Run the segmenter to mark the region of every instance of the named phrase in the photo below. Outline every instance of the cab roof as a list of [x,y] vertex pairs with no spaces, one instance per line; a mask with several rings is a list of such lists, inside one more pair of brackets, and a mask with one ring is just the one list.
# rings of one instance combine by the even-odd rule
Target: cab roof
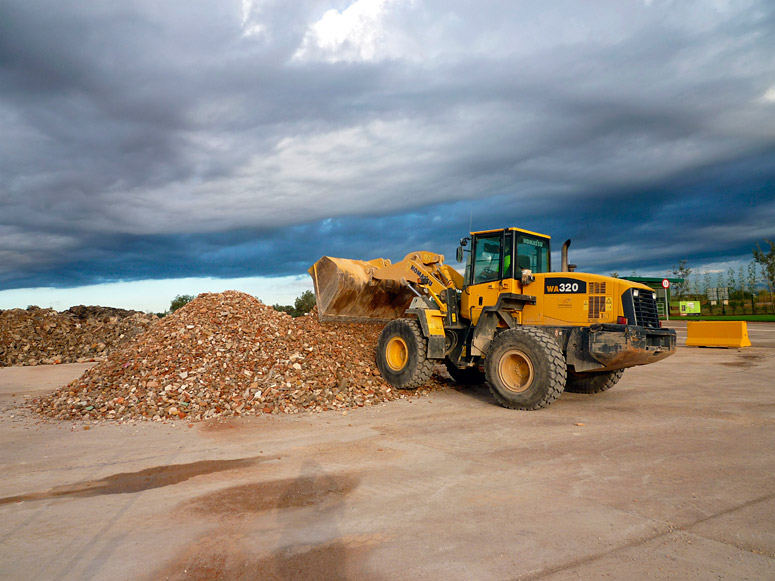
[[506,228],[480,231],[470,232],[471,236],[475,235],[495,233],[506,231],[514,231],[537,236],[549,239],[551,239],[551,236],[515,227],[509,227],[511,228]]

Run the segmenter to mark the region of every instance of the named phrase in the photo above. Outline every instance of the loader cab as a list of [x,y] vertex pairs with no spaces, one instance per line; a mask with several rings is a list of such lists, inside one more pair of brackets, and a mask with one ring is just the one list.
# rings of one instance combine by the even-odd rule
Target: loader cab
[[483,310],[496,305],[502,294],[521,294],[523,271],[529,269],[532,274],[550,272],[550,237],[514,228],[506,229],[471,233],[471,249],[468,254],[463,291],[461,297],[461,316],[476,325]]
[[521,280],[523,270],[528,269],[533,273],[541,273],[550,272],[550,237],[514,228],[509,229],[471,233],[472,248],[468,255],[465,273],[465,287],[469,286],[511,279]]

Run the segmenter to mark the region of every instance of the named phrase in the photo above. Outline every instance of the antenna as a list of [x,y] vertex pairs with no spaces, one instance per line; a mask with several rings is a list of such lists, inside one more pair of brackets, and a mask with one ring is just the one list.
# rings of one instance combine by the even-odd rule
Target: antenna
[[470,233],[472,230],[472,222],[473,210],[471,210],[470,213],[469,228],[468,232]]

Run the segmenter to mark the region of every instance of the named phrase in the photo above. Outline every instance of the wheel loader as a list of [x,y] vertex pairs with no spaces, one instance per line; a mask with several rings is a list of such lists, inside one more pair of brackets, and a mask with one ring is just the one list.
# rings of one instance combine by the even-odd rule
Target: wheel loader
[[551,404],[565,391],[591,394],[608,390],[618,382],[626,368],[660,361],[676,351],[676,331],[661,328],[654,290],[644,285],[612,277],[578,272],[568,262],[569,239],[562,247],[560,272],[551,268],[550,236],[514,227],[474,232],[461,240],[457,252],[458,263],[466,257],[464,275],[445,263],[443,255],[425,251],[413,252],[395,264],[384,258],[364,261],[323,256],[308,270],[313,280],[320,321],[386,323],[377,342],[376,363],[384,379],[397,389],[417,388],[429,380],[436,363],[444,363],[453,379],[464,384],[487,383],[497,403],[511,409],[536,410]]

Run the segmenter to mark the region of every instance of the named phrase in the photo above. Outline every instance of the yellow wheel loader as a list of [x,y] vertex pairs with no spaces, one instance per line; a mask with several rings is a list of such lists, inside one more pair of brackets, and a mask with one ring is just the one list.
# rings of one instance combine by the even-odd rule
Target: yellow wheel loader
[[518,228],[474,232],[462,239],[456,255],[459,263],[467,255],[464,275],[444,263],[444,256],[426,251],[414,252],[395,264],[383,258],[367,261],[323,257],[311,267],[320,320],[386,323],[377,344],[376,363],[386,382],[399,389],[418,388],[430,378],[435,363],[444,363],[453,379],[466,385],[487,382],[494,397],[504,407],[526,410],[541,409],[556,400],[564,390],[580,393],[598,393],[611,388],[619,381],[625,368],[659,361],[676,352],[676,331],[661,328],[654,291],[647,286],[615,278],[578,272],[566,261],[570,240],[563,245],[561,272],[551,270],[550,237]]

